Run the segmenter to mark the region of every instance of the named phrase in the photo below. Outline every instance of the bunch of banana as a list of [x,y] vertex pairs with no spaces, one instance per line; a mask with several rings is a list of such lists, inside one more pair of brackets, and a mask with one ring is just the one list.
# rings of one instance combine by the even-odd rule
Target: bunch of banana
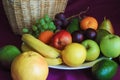
[[21,49],[23,52],[28,51],[36,51],[37,52],[45,58],[48,63],[48,65],[57,65],[62,64],[62,58],[61,60],[60,55],[61,51],[55,48],[53,48],[53,47],[46,44],[36,38],[30,34],[23,34],[22,36],[22,40],[23,42],[21,46]]

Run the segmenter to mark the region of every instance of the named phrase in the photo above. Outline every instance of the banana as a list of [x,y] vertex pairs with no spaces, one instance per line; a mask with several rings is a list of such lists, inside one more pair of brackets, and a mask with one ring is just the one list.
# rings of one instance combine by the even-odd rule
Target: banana
[[33,49],[26,44],[24,43],[22,43],[21,48],[21,49],[23,52],[30,51],[35,51]]
[[47,62],[49,66],[54,66],[59,65],[63,63],[61,58],[45,58],[45,59]]
[[22,37],[22,41],[30,47],[39,53],[43,56],[47,58],[56,58],[60,56],[60,51],[54,48],[53,47],[46,44],[36,38],[30,34],[23,34]]
[[[32,51],[30,50],[35,51],[34,49],[33,49],[25,43],[22,43],[21,48],[21,49],[23,52],[28,51]],[[57,52],[61,53],[61,50],[59,50],[53,47]]]
[[[44,57],[47,62],[49,66],[53,66],[57,65],[62,64],[62,59],[60,58],[46,58]],[[27,45],[28,44],[23,43],[22,42],[21,49],[23,52],[30,51],[36,51]]]

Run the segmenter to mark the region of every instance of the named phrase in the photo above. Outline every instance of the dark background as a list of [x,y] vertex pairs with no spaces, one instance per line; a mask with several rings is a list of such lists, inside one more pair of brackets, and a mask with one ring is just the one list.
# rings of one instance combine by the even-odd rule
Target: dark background
[[[89,6],[90,8],[88,12],[86,14],[94,17],[98,20],[99,24],[101,23],[104,17],[106,17],[111,20],[111,21],[113,25],[115,30],[115,34],[119,35],[120,37],[120,0],[69,0],[68,3],[68,4],[65,10],[65,15],[68,17],[79,13],[84,10]],[[4,11],[2,4],[2,0],[0,0],[0,47],[1,47],[8,44],[12,44],[18,46],[16,47],[20,47],[21,43],[21,36],[19,35],[14,34],[12,31],[11,26],[10,26]],[[93,78],[91,74],[91,68],[87,69],[79,70],[70,71],[64,70],[60,70],[50,69],[50,72],[47,80],[62,80],[60,79],[65,80],[93,80]],[[4,69],[0,68],[0,80],[11,80],[10,73],[9,71],[5,71]],[[120,72],[120,65],[117,73],[113,79],[114,80],[119,80]],[[114,60],[118,62],[118,59],[116,59]]]

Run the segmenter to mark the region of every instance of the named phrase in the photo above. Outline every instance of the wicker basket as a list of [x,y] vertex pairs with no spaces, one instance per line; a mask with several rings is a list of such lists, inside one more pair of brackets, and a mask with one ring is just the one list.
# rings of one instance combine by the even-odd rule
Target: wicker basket
[[21,36],[22,32],[22,28],[25,27],[30,28],[32,24],[35,24],[33,23],[37,20],[35,19],[38,19],[44,16],[44,14],[48,14],[51,18],[54,18],[55,14],[60,12],[64,12],[65,8],[66,8],[67,2],[69,0],[2,0],[4,8],[5,11],[8,19],[13,31],[16,34],[20,34]]

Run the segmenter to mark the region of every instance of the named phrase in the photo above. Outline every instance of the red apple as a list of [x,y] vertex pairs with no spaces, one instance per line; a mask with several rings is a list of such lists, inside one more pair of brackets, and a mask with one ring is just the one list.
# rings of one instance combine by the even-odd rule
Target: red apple
[[72,37],[70,33],[65,30],[61,30],[57,32],[56,32],[54,36],[53,34],[53,37],[51,41],[52,46],[56,48],[61,50],[64,49],[65,46],[71,43],[72,43]]

